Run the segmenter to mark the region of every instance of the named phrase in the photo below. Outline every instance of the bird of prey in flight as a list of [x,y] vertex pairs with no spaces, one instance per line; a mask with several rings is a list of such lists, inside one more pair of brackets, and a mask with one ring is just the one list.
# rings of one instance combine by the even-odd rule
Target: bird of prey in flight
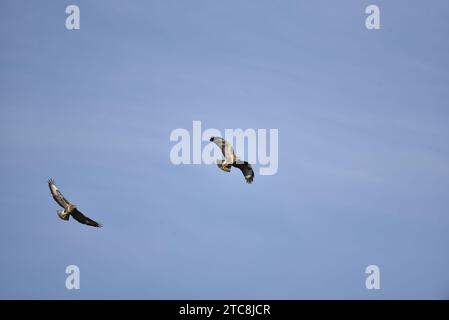
[[227,141],[220,137],[213,137],[209,140],[214,143],[219,147],[223,154],[225,158],[224,160],[219,160],[216,165],[222,170],[226,172],[231,172],[231,166],[235,167],[241,170],[247,183],[252,183],[254,178],[254,172],[250,164],[246,161],[242,161],[236,156],[232,147]]
[[80,212],[75,205],[71,204],[62,194],[58,189],[54,183],[53,179],[48,179],[48,185],[54,200],[64,209],[62,210],[58,210],[57,213],[60,218],[67,221],[71,216],[80,223],[96,227],[101,227],[101,225],[95,221],[87,217]]

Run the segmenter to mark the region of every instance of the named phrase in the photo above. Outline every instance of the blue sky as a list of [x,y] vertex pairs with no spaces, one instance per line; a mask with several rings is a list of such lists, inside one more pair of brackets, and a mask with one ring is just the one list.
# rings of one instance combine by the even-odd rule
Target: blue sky
[[[449,198],[448,53],[449,5],[447,1],[148,1],[6,1],[0,1],[0,161],[1,251],[0,298],[65,299],[83,298],[166,299],[310,299],[449,298]],[[279,172],[273,176],[256,176],[253,185],[246,185],[238,172],[225,174],[212,165],[171,165],[169,133],[176,128],[191,129],[193,120],[201,120],[204,128],[279,128]],[[52,176],[66,197],[79,206],[81,211],[104,224],[101,230],[58,219],[46,182]],[[371,32],[365,28],[365,7],[376,3],[381,9],[381,30]],[[65,6],[76,3],[81,9],[81,30],[65,30]],[[365,266],[377,264],[381,271],[381,291],[365,289]],[[81,269],[81,290],[65,289],[65,268],[74,263]]]

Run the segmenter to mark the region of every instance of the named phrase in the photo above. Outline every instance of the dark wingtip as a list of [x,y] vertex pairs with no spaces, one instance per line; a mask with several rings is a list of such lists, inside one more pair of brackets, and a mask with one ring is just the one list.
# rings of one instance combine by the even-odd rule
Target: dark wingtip
[[254,171],[252,171],[252,175],[248,178],[246,179],[245,177],[246,182],[249,184],[251,184],[253,182],[254,178]]
[[93,223],[84,223],[85,225],[98,228],[102,228],[103,226],[102,224],[95,222],[95,224]]
[[91,226],[98,227],[98,228],[102,228],[103,226],[104,225],[95,221],[93,222],[96,224],[91,224]]

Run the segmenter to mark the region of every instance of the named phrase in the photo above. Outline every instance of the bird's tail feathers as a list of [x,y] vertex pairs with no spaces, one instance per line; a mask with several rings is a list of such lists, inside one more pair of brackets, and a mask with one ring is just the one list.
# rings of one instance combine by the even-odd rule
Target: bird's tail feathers
[[62,220],[68,221],[70,217],[70,214],[68,212],[66,213],[65,214],[63,210],[59,210],[58,209],[57,214]]

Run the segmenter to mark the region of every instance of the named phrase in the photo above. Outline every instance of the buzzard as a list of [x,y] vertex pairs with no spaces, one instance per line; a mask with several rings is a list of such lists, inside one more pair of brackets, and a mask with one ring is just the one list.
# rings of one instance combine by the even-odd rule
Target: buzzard
[[67,221],[71,216],[80,223],[96,227],[101,227],[101,225],[95,221],[87,217],[80,212],[75,205],[71,204],[62,194],[58,189],[54,183],[53,179],[48,179],[48,185],[54,200],[65,210],[58,210],[57,213],[60,218]]
[[219,147],[223,154],[225,158],[224,160],[219,160],[216,165],[222,170],[226,172],[231,172],[231,166],[235,167],[241,170],[247,183],[252,184],[254,177],[254,172],[250,164],[246,161],[242,161],[236,156],[232,147],[227,141],[222,138],[218,137],[213,137],[209,140],[214,143]]

